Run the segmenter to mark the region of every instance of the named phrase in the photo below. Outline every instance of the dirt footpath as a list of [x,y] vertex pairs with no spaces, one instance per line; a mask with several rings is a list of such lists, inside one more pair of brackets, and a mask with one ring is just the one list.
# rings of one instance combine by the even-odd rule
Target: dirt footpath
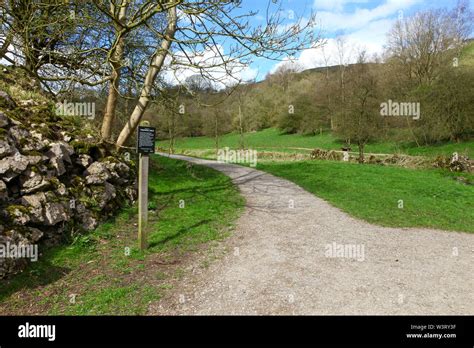
[[265,314],[271,315],[302,314],[324,315],[329,314],[474,314],[474,235],[470,234],[423,229],[387,228],[375,226],[352,217],[290,182],[250,168],[179,156],[172,157],[215,168],[231,177],[247,201],[245,213],[240,217],[233,235],[224,242],[228,251],[222,258],[213,262],[205,269],[196,267],[190,276],[177,283],[171,295],[158,303],[153,303],[148,310],[150,315]]

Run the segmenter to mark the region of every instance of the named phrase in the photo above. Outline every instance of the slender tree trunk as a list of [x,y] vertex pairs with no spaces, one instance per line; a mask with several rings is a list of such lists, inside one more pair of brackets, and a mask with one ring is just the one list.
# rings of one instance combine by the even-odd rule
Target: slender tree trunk
[[242,118],[242,112],[240,102],[239,105],[239,121],[240,139],[240,148],[243,149],[244,147],[244,137],[243,133]]
[[417,147],[421,147],[420,146],[419,142],[414,132],[413,128],[409,119],[408,117],[407,119],[407,123],[410,131],[417,145]]
[[175,135],[175,121],[173,111],[171,113],[171,117],[169,127],[169,135],[170,139],[169,150],[169,154],[173,154],[174,153]]
[[[112,129],[115,118],[117,102],[119,93],[120,69],[120,64],[113,63],[112,79],[110,82],[108,96],[102,124],[101,133],[102,139],[110,140],[112,135]],[[119,62],[121,59],[121,53],[120,55]]]
[[364,150],[365,144],[363,143],[358,143],[359,153],[359,163],[362,164],[364,163]]
[[[101,137],[105,140],[111,140],[113,124],[114,124],[119,93],[120,79],[120,70],[122,66],[122,60],[123,58],[125,41],[123,36],[120,36],[114,48],[111,56],[112,76],[109,86],[108,98],[107,99],[101,131]],[[123,23],[126,19],[127,9],[129,2],[128,0],[122,0],[120,7],[118,18],[119,23]],[[121,24],[115,24],[115,29],[118,34],[122,28]],[[114,5],[111,8],[111,13],[114,13]]]
[[145,81],[141,91],[139,99],[128,121],[122,130],[117,140],[116,145],[117,148],[121,148],[126,143],[137,127],[150,101],[150,93],[157,75],[161,70],[174,38],[176,32],[177,22],[177,11],[176,7],[173,7],[168,10],[168,27],[165,36],[159,49],[158,48],[153,57],[149,68],[146,74]]
[[216,155],[218,154],[219,148],[219,141],[218,124],[218,118],[219,117],[215,116],[215,141],[216,151]]

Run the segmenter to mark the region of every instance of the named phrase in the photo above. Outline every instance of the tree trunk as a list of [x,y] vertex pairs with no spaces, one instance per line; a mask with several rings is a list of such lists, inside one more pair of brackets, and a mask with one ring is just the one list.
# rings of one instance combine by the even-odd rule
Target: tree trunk
[[407,118],[407,123],[410,131],[417,145],[417,147],[421,147],[414,131],[411,125],[411,123],[408,117]]
[[174,153],[175,135],[175,121],[173,111],[171,113],[171,117],[169,127],[169,135],[170,139],[169,150],[169,154],[173,154]]
[[117,140],[116,145],[117,148],[121,148],[126,143],[137,127],[150,101],[150,93],[156,77],[161,70],[175,35],[177,24],[177,12],[176,7],[173,7],[168,10],[168,27],[165,36],[159,49],[155,53],[152,59],[150,66],[146,74],[145,81],[141,91],[139,99],[128,121],[122,130]]
[[216,151],[216,155],[218,155],[219,147],[219,142],[218,125],[218,119],[216,115],[215,117],[215,141]]
[[244,137],[243,133],[242,118],[242,113],[241,106],[239,103],[239,121],[240,139],[240,148],[243,149],[244,147]]
[[107,140],[111,140],[112,130],[113,124],[115,119],[116,107],[118,99],[119,92],[118,91],[119,87],[120,73],[120,67],[113,63],[112,79],[110,82],[108,96],[102,124],[101,133],[102,139]]
[[[111,56],[112,76],[109,86],[109,90],[101,131],[101,137],[105,140],[111,140],[113,123],[114,124],[116,109],[119,94],[120,76],[120,70],[122,66],[122,62],[125,42],[123,36],[120,36],[114,48]],[[120,11],[118,17],[118,22],[123,23],[126,19],[126,13],[128,5],[128,0],[123,0],[121,4]],[[117,33],[122,29],[121,24],[115,24],[115,29]],[[114,10],[114,6],[111,7],[111,14]]]
[[360,164],[363,164],[364,162],[364,150],[365,144],[361,143],[358,144],[359,152],[359,158],[358,160]]

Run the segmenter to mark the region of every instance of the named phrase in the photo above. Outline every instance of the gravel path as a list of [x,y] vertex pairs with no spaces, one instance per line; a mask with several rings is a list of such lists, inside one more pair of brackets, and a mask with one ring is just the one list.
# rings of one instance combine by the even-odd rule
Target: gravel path
[[239,218],[234,235],[224,242],[229,251],[219,260],[212,262],[208,268],[194,271],[188,279],[178,283],[172,297],[151,306],[149,313],[157,315],[260,314],[276,315],[295,314],[323,315],[328,314],[474,314],[474,235],[470,234],[423,229],[383,228],[355,219],[290,182],[250,168],[181,156],[172,157],[215,168],[231,177],[247,200],[245,213]]

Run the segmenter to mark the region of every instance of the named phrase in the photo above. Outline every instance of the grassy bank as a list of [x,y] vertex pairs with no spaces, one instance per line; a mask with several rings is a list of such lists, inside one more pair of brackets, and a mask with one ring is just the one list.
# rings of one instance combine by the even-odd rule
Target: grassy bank
[[[439,170],[414,170],[397,167],[352,164],[328,161],[304,161],[288,163],[277,162],[259,163],[257,168],[292,181],[310,192],[326,200],[333,205],[356,217],[378,225],[397,227],[423,227],[467,232],[474,233],[474,185],[467,185],[455,180],[457,175]],[[474,176],[464,174],[473,184]],[[399,208],[400,199],[403,201],[403,209]]]
[[[277,129],[271,128],[259,132],[245,133],[245,143],[246,147],[259,150],[301,153],[307,153],[316,148],[332,150],[340,150],[343,145],[343,143],[330,133],[323,133],[322,135],[308,136],[293,134],[281,134]],[[468,155],[470,158],[474,157],[474,140],[472,141],[457,143],[441,143],[436,145],[419,147],[415,144],[411,142],[381,142],[368,144],[365,151],[369,153],[389,154],[396,153],[416,156],[418,155],[434,157],[438,155],[452,155],[453,151]],[[178,138],[175,147],[178,152],[186,150],[197,150],[214,149],[215,140],[210,137]],[[220,137],[220,147],[239,148],[239,134],[233,133]],[[169,144],[168,141],[160,141],[157,145],[162,148],[167,149]],[[353,151],[357,151],[357,147],[353,146]]]
[[150,194],[149,249],[143,254],[137,248],[136,206],[125,209],[116,219],[100,226],[96,231],[84,236],[77,236],[72,245],[59,247],[46,251],[40,261],[34,263],[23,273],[9,280],[0,281],[0,313],[5,314],[128,315],[145,314],[149,303],[159,299],[170,286],[170,280],[183,275],[184,271],[179,265],[197,250],[207,247],[209,242],[224,238],[232,228],[233,222],[238,216],[244,203],[237,190],[226,176],[211,169],[161,157],[154,156],[150,172]]

